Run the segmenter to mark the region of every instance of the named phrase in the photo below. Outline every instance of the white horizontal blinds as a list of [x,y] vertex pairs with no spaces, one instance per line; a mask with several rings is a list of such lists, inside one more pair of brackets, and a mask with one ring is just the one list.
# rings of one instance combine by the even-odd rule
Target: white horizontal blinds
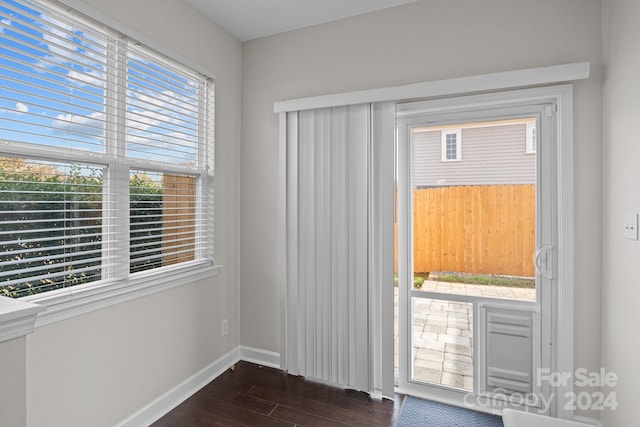
[[105,65],[107,54],[107,35],[105,30],[82,19],[78,19],[72,14],[47,5],[46,9],[36,2],[6,0],[0,4],[0,140],[44,145],[49,147],[97,152],[103,152],[106,123],[105,106],[107,73]]
[[127,94],[126,129],[127,156],[149,160],[159,160],[177,164],[194,165],[198,152],[198,121],[201,114],[198,98],[200,86],[199,76],[194,72],[187,70],[155,55],[143,48],[129,45],[127,65]]
[[[213,244],[212,229],[212,190],[213,156],[206,143],[212,136],[213,102],[210,81],[196,72],[174,63],[140,46],[129,44],[126,60],[126,129],[125,133],[126,153],[131,162],[158,167],[156,171],[137,169],[131,170],[130,203],[130,273],[211,257],[211,251],[206,250]],[[157,172],[163,168],[169,167],[171,171]],[[173,172],[186,169],[193,173]]]
[[9,177],[1,184],[3,190],[0,217],[0,293],[15,297],[98,280],[125,280],[128,274],[195,261],[211,261],[213,256],[213,84],[209,79],[82,15],[44,0],[7,0],[0,3],[0,159],[5,159],[0,172]]
[[215,93],[213,81],[200,75],[199,102],[200,106],[198,144],[198,167],[204,172],[200,178],[197,189],[201,201],[198,205],[197,224],[197,250],[196,257],[213,260],[214,256],[214,178],[215,152],[214,147],[215,125]]
[[0,4],[0,140],[7,153],[0,153],[0,182],[0,294],[17,297],[105,279],[105,272],[113,263],[113,252],[104,246],[107,240],[114,240],[114,236],[103,228],[105,221],[112,213],[105,210],[103,200],[109,197],[109,190],[103,185],[108,169],[103,165],[93,165],[71,162],[88,154],[104,152],[107,118],[105,112],[107,92],[107,34],[104,28],[45,3],[7,0]]
[[[372,168],[372,151],[380,145],[372,145],[372,105],[351,106],[287,113],[287,158],[296,157],[287,164],[287,204],[295,203],[295,207],[287,210],[287,246],[286,323],[285,368],[290,372],[369,392],[381,388],[381,368],[375,371],[380,355],[372,352],[373,344],[380,346],[380,336],[373,334],[371,319],[380,315],[380,296],[376,300],[378,305],[371,304],[373,294],[379,290],[383,282],[381,273],[371,274],[372,257],[380,251],[372,251],[370,246],[380,240],[373,237],[377,232],[372,226],[372,194],[379,181],[372,179],[377,170]],[[393,114],[390,114],[386,145],[386,153],[393,149]],[[393,186],[393,155],[387,156],[389,172],[382,175],[388,179],[387,189]],[[392,251],[384,269],[390,287],[392,283]],[[393,191],[387,191],[388,200],[379,201],[380,205],[393,207]],[[389,230],[393,231],[393,217],[387,215]],[[391,385],[384,391],[392,394],[392,381],[384,381]],[[385,372],[392,373],[394,367],[391,363]],[[392,330],[389,330],[388,343],[392,343]],[[376,224],[380,225],[380,219],[376,215]]]
[[126,108],[126,129],[125,133],[126,153],[130,163],[156,167],[154,170],[139,168],[130,171],[130,273],[211,257],[212,235],[212,191],[213,155],[207,143],[212,136],[213,105],[211,84],[206,78],[138,46],[130,46],[127,57]]
[[197,251],[196,236],[197,231],[196,220],[196,177],[171,173],[161,173],[137,170],[130,173],[130,269],[132,273],[150,269],[195,260]]
[[0,295],[18,297],[102,279],[102,271],[114,261],[111,255],[103,251],[103,220],[108,213],[103,211],[103,168],[99,166],[48,162],[27,159],[2,157],[0,161],[0,286]]

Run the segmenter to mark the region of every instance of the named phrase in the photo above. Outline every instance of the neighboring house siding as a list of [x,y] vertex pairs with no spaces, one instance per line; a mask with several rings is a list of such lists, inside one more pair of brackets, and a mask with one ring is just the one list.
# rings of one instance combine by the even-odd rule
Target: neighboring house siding
[[534,184],[536,180],[536,154],[526,154],[526,124],[516,124],[471,128],[463,128],[461,140],[461,161],[441,162],[441,131],[415,131],[413,139],[413,171],[414,187],[422,187],[464,185],[527,184]]

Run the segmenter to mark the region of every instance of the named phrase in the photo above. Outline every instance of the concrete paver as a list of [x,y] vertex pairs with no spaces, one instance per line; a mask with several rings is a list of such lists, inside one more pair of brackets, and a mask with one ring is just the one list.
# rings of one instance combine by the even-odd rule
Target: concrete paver
[[[469,303],[421,298],[415,298],[413,302],[414,317],[412,322],[413,342],[412,354],[414,379],[473,391],[473,341],[473,305]],[[527,289],[440,282],[426,280],[421,290],[443,293],[534,301],[536,297],[535,289]],[[398,293],[395,287],[395,312],[396,320],[394,329],[395,363],[396,371],[398,368],[398,347],[399,343],[397,321]]]

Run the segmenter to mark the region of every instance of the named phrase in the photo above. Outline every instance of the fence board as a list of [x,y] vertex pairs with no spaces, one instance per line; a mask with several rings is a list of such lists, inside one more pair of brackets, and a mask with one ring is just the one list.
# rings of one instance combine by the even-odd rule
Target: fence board
[[163,265],[170,265],[193,260],[195,256],[195,184],[195,177],[170,174],[164,174],[163,179],[163,226],[172,229],[165,233],[163,247]]
[[[535,249],[535,185],[513,185],[459,186],[419,189],[414,190],[414,271],[424,273],[434,271],[452,271],[479,274],[495,274],[531,277],[535,275],[532,259]],[[397,251],[397,236],[395,240]]]

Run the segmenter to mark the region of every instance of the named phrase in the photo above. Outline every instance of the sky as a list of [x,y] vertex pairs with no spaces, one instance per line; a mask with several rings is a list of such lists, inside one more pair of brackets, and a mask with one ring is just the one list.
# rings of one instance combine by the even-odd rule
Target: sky
[[[0,3],[0,140],[4,140],[93,152],[105,152],[107,112],[116,104],[114,95],[107,95],[108,80],[111,89],[116,83],[112,49],[107,49],[106,37],[102,29],[72,21],[66,16],[44,13],[35,2],[8,0]],[[128,156],[149,160],[182,163],[192,162],[196,159],[198,83],[194,76],[182,74],[132,42],[126,45],[127,53],[126,67],[128,74],[123,92],[126,96],[126,138]],[[31,4],[27,8],[20,3]]]

